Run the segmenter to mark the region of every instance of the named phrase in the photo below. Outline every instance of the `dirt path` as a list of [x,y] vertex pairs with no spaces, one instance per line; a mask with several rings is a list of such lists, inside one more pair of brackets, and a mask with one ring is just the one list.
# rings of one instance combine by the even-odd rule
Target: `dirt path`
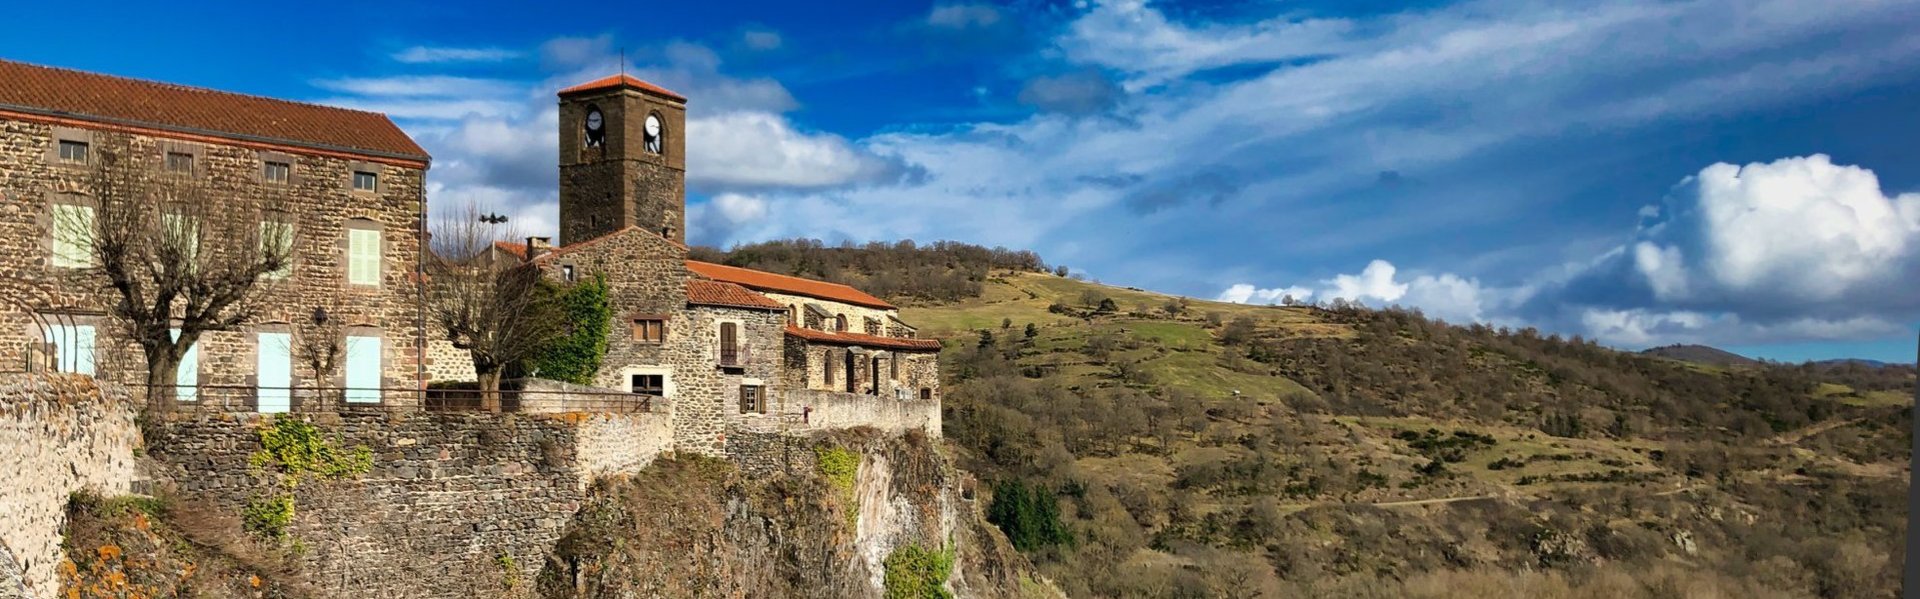
[[1768,441],[1771,445],[1793,445],[1807,438],[1839,428],[1863,422],[1867,417],[1858,417],[1849,419],[1828,421],[1781,434]]
[[1398,507],[1443,504],[1471,501],[1494,499],[1502,496],[1495,494],[1468,496],[1396,501],[1371,503],[1375,507]]

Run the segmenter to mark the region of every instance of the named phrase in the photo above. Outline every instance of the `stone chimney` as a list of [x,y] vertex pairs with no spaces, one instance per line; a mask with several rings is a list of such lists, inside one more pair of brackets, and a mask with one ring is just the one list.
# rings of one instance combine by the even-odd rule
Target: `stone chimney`
[[531,236],[526,239],[526,250],[527,254],[526,259],[531,260],[551,250],[551,238],[544,236]]

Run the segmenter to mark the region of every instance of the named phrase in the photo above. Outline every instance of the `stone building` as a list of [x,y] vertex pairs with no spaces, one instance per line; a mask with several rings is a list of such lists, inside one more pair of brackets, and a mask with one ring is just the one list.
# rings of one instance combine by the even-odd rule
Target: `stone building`
[[563,244],[554,247],[541,239],[495,245],[502,252],[534,261],[554,281],[571,282],[598,275],[607,279],[614,318],[607,353],[595,382],[600,387],[660,397],[672,406],[675,449],[723,454],[728,431],[772,426],[870,426],[938,432],[938,341],[917,338],[893,305],[848,286],[692,260],[683,241],[685,205],[684,117],[686,97],[622,74],[559,91],[560,226]]
[[[297,400],[293,387],[355,387],[345,398],[361,403],[411,401],[418,395],[384,392],[387,388],[418,388],[424,343],[416,276],[424,211],[423,179],[430,162],[428,154],[384,115],[0,60],[0,240],[0,289],[0,371],[59,369],[136,383],[145,376],[140,352],[107,321],[85,227],[55,227],[56,221],[88,223],[95,214],[88,177],[109,153],[117,168],[144,169],[199,179],[209,191],[207,201],[270,193],[287,199],[286,222],[292,225],[293,266],[273,283],[260,317],[240,330],[205,334],[189,353],[178,374],[182,401],[245,401],[262,411],[281,411]],[[336,374],[321,381],[295,357],[301,344],[320,340],[320,329],[340,338],[348,352]],[[313,323],[319,310],[336,326],[321,329]],[[210,392],[229,385],[234,392]]]

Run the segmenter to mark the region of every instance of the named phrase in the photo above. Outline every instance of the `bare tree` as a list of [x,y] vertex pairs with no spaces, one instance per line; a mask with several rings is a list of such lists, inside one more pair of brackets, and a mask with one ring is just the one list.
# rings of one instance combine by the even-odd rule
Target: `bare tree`
[[79,271],[82,284],[103,287],[100,299],[112,323],[143,352],[149,406],[163,411],[173,404],[177,371],[185,354],[206,332],[232,330],[254,319],[270,289],[290,266],[295,232],[286,194],[261,186],[242,188],[213,187],[191,162],[153,168],[134,158],[130,147],[119,144],[101,151],[86,184],[92,210],[55,214],[56,234],[85,242],[85,266]]
[[344,401],[344,393],[332,383],[345,356],[344,339],[344,330],[338,318],[333,316],[323,307],[316,307],[310,318],[310,326],[299,335],[292,352],[307,367],[315,388],[314,399],[328,405],[341,405]]
[[482,221],[479,209],[471,204],[462,212],[435,220],[431,232],[432,257],[427,261],[428,287],[426,298],[428,316],[455,346],[469,352],[481,387],[483,409],[499,411],[502,372],[510,365],[530,358],[564,332],[560,314],[538,293],[542,272],[525,256],[496,251],[493,242],[517,239],[511,229],[498,222]]

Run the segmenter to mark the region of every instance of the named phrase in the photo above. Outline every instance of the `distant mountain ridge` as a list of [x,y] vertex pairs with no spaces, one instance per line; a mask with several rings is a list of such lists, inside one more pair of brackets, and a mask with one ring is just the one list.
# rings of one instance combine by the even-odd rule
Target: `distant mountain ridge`
[[1677,344],[1650,348],[1639,352],[1639,354],[1701,364],[1721,366],[1755,366],[1761,364],[1760,361],[1710,346],[1694,344]]

